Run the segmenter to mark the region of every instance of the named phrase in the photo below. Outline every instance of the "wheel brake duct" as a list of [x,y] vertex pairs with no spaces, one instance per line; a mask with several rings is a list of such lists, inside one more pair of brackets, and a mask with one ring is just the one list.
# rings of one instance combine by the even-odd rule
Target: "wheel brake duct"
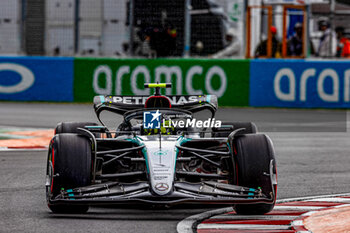
[[[246,129],[244,128],[240,128],[238,129],[237,129],[231,132],[228,137],[228,142],[229,144],[231,140],[232,142],[238,132],[244,131]],[[232,145],[231,146],[232,148]]]
[[270,168],[269,166],[270,174],[269,173],[270,177],[272,190],[272,194],[273,195],[272,197],[274,201],[275,199],[275,195],[276,195],[274,187],[274,185],[277,185],[277,176],[273,171],[274,166],[273,165],[274,161],[273,158],[270,162]]
[[97,152],[97,145],[96,138],[93,133],[86,129],[81,128],[77,128],[78,132],[85,136],[86,136],[92,140],[93,156],[93,167],[92,178],[92,182],[94,185],[96,178],[96,170]]

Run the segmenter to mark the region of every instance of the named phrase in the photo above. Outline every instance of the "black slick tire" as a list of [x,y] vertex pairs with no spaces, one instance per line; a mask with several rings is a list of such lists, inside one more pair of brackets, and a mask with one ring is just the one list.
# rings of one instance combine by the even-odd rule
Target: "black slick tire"
[[47,165],[47,179],[46,194],[49,208],[55,213],[84,213],[88,210],[89,206],[85,205],[75,205],[57,204],[53,205],[48,201],[55,198],[60,193],[62,189],[66,190],[78,187],[86,186],[91,184],[91,169],[92,165],[91,154],[91,144],[89,139],[83,136],[80,136],[76,134],[70,134],[61,134],[55,135],[50,144]]
[[[237,165],[237,184],[241,186],[257,189],[260,188],[265,195],[269,197],[274,193],[276,199],[277,191],[277,184],[271,184],[271,179],[269,175],[270,171],[270,164],[273,160],[273,169],[274,177],[277,177],[275,154],[272,142],[269,137],[263,134],[249,134],[245,135],[239,136],[231,143],[235,146],[234,159]],[[257,204],[238,204],[234,206],[234,208],[237,214],[250,215],[258,215],[270,212],[276,203],[269,204],[261,203]]]

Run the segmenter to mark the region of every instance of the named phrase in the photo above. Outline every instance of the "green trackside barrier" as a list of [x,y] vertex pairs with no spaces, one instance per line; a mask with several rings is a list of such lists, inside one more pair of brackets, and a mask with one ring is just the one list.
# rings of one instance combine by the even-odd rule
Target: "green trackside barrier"
[[144,83],[160,81],[173,83],[173,87],[168,90],[162,90],[163,94],[172,95],[190,95],[213,94],[219,96],[219,105],[224,106],[249,106],[249,70],[250,64],[249,60],[233,60],[229,59],[225,60],[201,59],[135,59],[75,58],[74,63],[74,102],[91,102],[94,95],[147,95],[152,94],[150,89],[143,88]]

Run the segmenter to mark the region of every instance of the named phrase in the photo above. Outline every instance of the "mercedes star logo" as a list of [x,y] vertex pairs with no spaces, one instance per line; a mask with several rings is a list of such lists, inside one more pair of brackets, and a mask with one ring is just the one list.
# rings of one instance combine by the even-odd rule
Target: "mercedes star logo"
[[169,189],[169,188],[168,184],[164,183],[157,183],[155,186],[156,189],[160,191],[165,191]]

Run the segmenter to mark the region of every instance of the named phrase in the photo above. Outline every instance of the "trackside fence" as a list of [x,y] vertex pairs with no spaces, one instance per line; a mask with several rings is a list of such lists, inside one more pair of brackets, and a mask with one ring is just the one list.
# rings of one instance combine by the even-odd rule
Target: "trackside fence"
[[133,59],[77,58],[31,57],[0,57],[0,100],[9,101],[41,101],[64,102],[91,102],[94,95],[147,95],[152,94],[149,89],[144,89],[143,82],[173,82],[172,90],[164,90],[163,94],[182,95],[193,95],[214,94],[218,96],[220,106],[284,107],[291,108],[350,108],[350,61],[272,60],[244,60],[176,59]]

